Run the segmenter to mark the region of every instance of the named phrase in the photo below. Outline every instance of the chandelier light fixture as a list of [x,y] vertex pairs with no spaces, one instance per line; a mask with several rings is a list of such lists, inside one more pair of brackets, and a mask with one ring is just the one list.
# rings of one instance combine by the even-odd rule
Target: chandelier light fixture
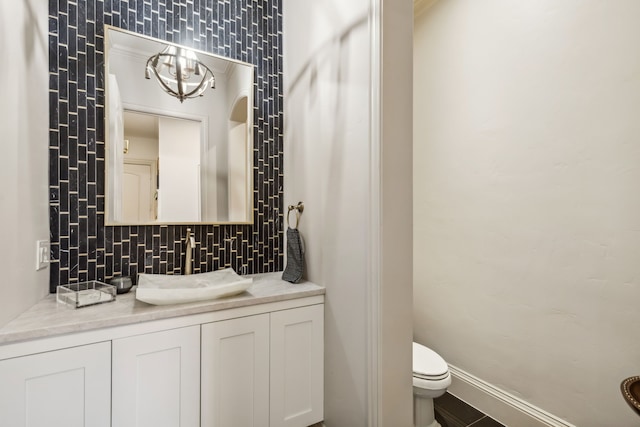
[[145,78],[150,79],[152,73],[164,91],[173,96],[179,99],[181,103],[186,99],[202,96],[208,86],[215,90],[215,77],[212,72],[205,64],[198,60],[197,56],[192,50],[180,47],[172,46],[167,46],[163,51],[152,56],[147,61],[145,71]]

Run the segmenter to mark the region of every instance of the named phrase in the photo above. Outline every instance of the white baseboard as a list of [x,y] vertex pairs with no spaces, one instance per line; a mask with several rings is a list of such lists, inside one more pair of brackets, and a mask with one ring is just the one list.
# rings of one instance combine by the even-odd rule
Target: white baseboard
[[448,392],[509,427],[575,427],[575,426],[529,403],[474,376],[455,366],[449,365],[453,380]]

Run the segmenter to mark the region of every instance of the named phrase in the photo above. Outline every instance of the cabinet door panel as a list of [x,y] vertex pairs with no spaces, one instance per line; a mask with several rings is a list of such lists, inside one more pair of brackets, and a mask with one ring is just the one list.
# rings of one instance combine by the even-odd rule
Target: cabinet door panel
[[304,427],[323,420],[323,386],[324,376],[323,369],[324,333],[324,304],[304,307],[271,313],[271,371],[270,394],[271,398],[270,427]]
[[110,419],[111,371],[110,366],[111,346],[110,342],[94,344],[42,353],[0,361],[0,425],[16,427],[82,427],[86,426],[110,427]]
[[199,325],[183,328],[114,340],[113,345],[113,427],[199,427],[200,347],[200,336]]
[[202,325],[202,427],[268,427],[269,420],[269,314],[263,314]]

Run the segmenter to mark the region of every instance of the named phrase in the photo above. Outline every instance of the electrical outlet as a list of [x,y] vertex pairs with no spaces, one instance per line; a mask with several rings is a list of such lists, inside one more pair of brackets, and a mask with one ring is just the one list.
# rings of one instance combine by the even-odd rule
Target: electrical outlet
[[40,270],[46,268],[50,261],[50,242],[47,240],[38,240],[37,243],[36,266],[36,270]]

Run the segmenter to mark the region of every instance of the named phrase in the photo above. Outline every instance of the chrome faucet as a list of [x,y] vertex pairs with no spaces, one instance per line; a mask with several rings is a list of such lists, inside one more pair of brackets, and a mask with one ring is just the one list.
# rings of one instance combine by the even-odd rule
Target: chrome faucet
[[195,239],[191,232],[191,228],[187,228],[186,241],[185,256],[185,260],[184,275],[192,274],[192,253],[195,246]]

